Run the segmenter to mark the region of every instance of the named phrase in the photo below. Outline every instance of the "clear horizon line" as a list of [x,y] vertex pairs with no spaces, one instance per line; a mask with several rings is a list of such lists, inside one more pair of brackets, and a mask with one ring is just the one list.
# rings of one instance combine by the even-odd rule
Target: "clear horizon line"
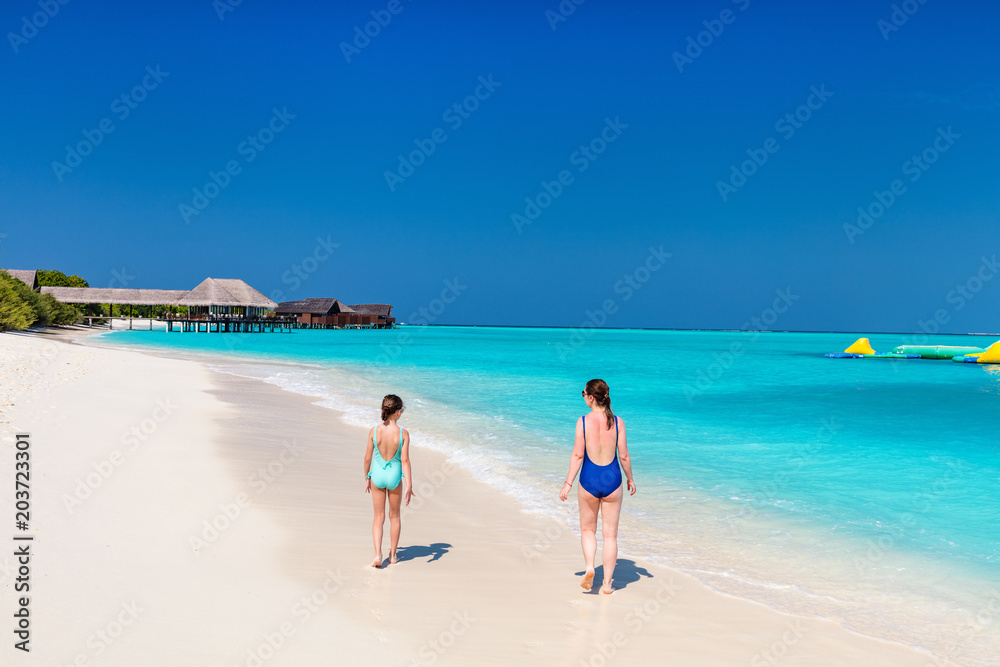
[[[835,334],[864,334],[864,331],[854,330],[839,331],[833,330],[793,330],[737,329],[687,328],[659,327],[586,327],[559,325],[525,325],[503,324],[410,324],[403,322],[398,322],[396,326],[434,327],[531,328],[575,329],[614,330],[673,331],[731,332],[736,333],[812,333]],[[869,331],[869,335],[915,335],[934,336],[951,335],[974,336],[1000,336],[1000,333],[966,332],[940,332],[932,334],[923,332],[877,331]]]

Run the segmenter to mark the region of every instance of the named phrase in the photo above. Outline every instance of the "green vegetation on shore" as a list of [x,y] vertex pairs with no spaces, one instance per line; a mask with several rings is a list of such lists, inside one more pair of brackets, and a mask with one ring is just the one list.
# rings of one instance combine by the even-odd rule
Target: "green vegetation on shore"
[[54,286],[77,287],[90,287],[88,282],[78,275],[72,275],[68,276],[62,272],[57,270],[37,270],[36,275],[39,286]]
[[[25,330],[32,326],[65,325],[72,324],[78,320],[80,314],[72,306],[58,302],[51,295],[35,293],[26,283],[13,277],[5,271],[0,270],[0,330]],[[74,281],[70,286],[88,286],[79,276],[67,276],[57,271],[38,271],[38,280],[41,285],[55,284],[60,285],[69,285],[65,282],[42,282],[43,273],[48,280]]]

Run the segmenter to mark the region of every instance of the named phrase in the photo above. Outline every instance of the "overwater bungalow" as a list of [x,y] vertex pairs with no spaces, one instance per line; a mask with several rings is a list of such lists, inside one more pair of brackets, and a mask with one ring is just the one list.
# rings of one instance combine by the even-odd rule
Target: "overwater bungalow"
[[396,319],[391,317],[392,304],[363,304],[347,305],[334,298],[308,298],[302,300],[279,303],[275,310],[275,317],[294,319],[300,326],[307,328],[339,328],[346,327],[393,328]]

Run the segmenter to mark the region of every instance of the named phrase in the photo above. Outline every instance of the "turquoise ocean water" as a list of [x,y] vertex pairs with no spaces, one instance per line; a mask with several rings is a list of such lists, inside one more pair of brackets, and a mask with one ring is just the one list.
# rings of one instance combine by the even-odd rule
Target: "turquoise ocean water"
[[[554,530],[575,531],[574,505],[559,503],[557,496],[567,469],[576,418],[587,410],[579,393],[588,379],[600,376],[610,384],[614,410],[625,420],[639,494],[626,499],[621,541],[622,551],[684,570],[715,589],[789,611],[833,619],[858,632],[926,648],[961,664],[990,664],[1000,652],[1000,566],[998,425],[1000,416],[1000,367],[937,361],[833,360],[821,355],[846,348],[859,335],[847,334],[598,330],[585,339],[561,328],[404,327],[391,331],[298,331],[288,334],[204,334],[126,331],[102,335],[103,344],[148,346],[206,358],[217,370],[260,378],[344,412],[343,420],[365,427],[376,423],[381,395],[397,392],[408,405],[404,421],[416,444],[442,451],[482,481],[512,494],[526,510],[552,516]],[[933,336],[927,344],[988,346],[994,337]],[[913,341],[911,336],[884,334],[869,337],[878,352]]]

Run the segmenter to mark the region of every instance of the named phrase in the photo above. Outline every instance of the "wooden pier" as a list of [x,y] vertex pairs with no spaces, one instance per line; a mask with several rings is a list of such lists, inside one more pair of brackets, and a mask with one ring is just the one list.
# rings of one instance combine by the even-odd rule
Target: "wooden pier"
[[147,318],[120,316],[97,315],[95,316],[82,316],[82,319],[87,320],[87,325],[91,327],[95,326],[94,321],[98,320],[106,323],[109,329],[113,329],[113,325],[114,321],[128,322],[128,330],[133,330],[135,321],[137,320],[143,323],[148,323],[148,325],[141,328],[153,331],[153,323],[154,319]]
[[[154,322],[161,324],[166,332],[252,333],[290,333],[296,326],[296,322],[271,318],[255,319],[157,318],[134,318],[119,316],[110,317],[111,316],[85,316],[89,326],[94,326],[94,320],[105,321],[110,331],[114,329],[114,321],[128,322],[127,330],[139,329],[152,331]],[[133,326],[136,319],[141,323],[140,327]]]
[[167,332],[181,331],[180,332],[235,333],[290,333],[292,329],[292,323],[285,321],[268,319],[164,319],[156,321],[165,322]]

